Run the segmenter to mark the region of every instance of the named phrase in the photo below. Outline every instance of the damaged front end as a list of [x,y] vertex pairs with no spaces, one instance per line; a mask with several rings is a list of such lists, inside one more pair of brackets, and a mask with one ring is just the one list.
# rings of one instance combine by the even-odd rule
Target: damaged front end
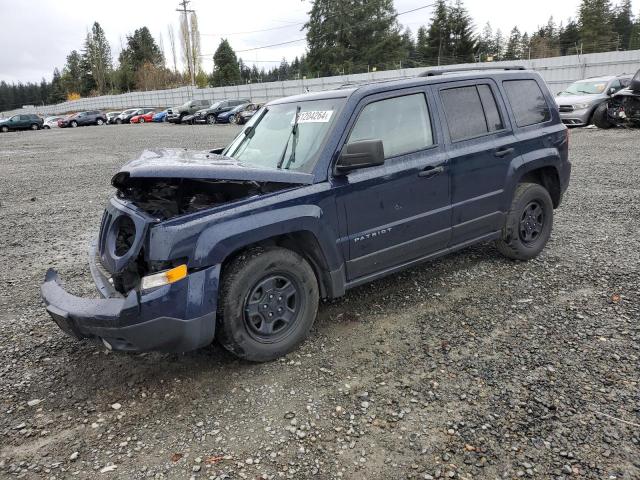
[[173,352],[189,351],[209,344],[214,337],[220,264],[190,269],[190,258],[150,258],[153,248],[151,230],[163,222],[210,209],[213,216],[219,208],[312,182],[307,174],[286,174],[246,167],[215,154],[165,150],[157,152],[145,152],[141,158],[126,165],[111,181],[117,192],[105,209],[96,243],[90,254],[90,269],[98,290],[104,298],[99,300],[79,298],[64,291],[56,271],[48,270],[41,292],[48,312],[61,329],[74,337],[94,339],[116,350],[131,351],[155,350]]

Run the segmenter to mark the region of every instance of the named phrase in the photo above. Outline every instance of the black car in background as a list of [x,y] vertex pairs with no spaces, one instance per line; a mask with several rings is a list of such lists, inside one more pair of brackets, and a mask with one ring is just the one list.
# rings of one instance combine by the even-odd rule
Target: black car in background
[[34,114],[18,114],[20,115],[15,115],[9,118],[0,120],[0,132],[7,132],[11,130],[27,130],[25,129],[37,130],[42,128],[44,122],[42,118]]
[[235,124],[242,125],[246,123],[262,108],[263,104],[250,104],[238,114],[235,118]]
[[240,105],[250,103],[250,100],[246,99],[240,99],[236,100],[225,100],[217,101],[207,108],[202,109],[196,112],[192,122],[201,123],[213,124],[217,122],[217,116],[222,113],[226,112]]
[[99,125],[103,125],[107,123],[107,116],[101,111],[94,110],[94,111],[79,112],[63,119],[58,122],[58,126],[62,128],[70,127],[73,128],[80,126]]

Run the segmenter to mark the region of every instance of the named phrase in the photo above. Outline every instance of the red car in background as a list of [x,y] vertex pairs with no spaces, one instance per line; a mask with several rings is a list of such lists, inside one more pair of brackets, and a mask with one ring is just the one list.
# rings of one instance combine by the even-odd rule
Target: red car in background
[[152,111],[141,115],[137,115],[133,117],[130,119],[130,123],[141,123],[152,122],[152,118],[155,113],[156,112]]

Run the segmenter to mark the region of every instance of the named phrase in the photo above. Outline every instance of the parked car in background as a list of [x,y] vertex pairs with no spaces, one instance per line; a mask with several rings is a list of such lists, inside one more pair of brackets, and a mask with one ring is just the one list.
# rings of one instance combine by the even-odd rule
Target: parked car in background
[[116,122],[116,118],[123,112],[108,112],[106,113],[107,119],[107,124],[115,124]]
[[0,131],[5,132],[19,130],[25,130],[29,129],[33,130],[37,130],[43,127],[44,120],[36,114],[20,114],[18,115],[14,115],[6,119],[0,120]]
[[196,114],[192,114],[184,116],[183,115],[181,122],[179,123],[184,124],[192,125],[195,123],[194,120],[196,116]]
[[87,338],[112,350],[182,352],[210,345],[214,338],[233,354],[250,361],[270,361],[296,349],[313,328],[320,299],[342,297],[347,290],[476,244],[493,241],[505,257],[521,261],[533,259],[543,251],[552,233],[554,215],[570,182],[568,128],[562,124],[553,97],[538,72],[497,69],[489,71],[427,71],[425,76],[369,84],[278,99],[264,107],[250,130],[243,129],[226,148],[202,151],[167,149],[147,151],[124,167],[110,180],[117,191],[107,204],[89,267],[103,299],[80,299],[65,291],[55,270],[47,270],[41,291],[47,311],[60,329],[76,339]]
[[170,112],[167,116],[167,121],[174,123],[182,123],[182,121],[185,116],[194,114],[197,111],[212,104],[210,100],[191,100],[178,107],[172,108]]
[[631,80],[628,87],[617,92],[599,106],[596,110],[593,117],[595,125],[599,128],[606,129],[614,127],[625,127],[640,128],[640,69]]
[[157,113],[153,115],[152,121],[155,122],[165,122],[167,117],[168,110],[164,110],[162,111]]
[[130,123],[146,123],[151,122],[155,113],[155,111],[151,111],[143,114],[134,115],[130,120]]
[[113,123],[118,124],[128,123],[131,117],[132,117],[137,114],[137,112],[141,109],[137,108],[131,108],[133,109],[128,109],[122,112],[118,115],[115,118]]
[[43,128],[45,129],[58,128],[58,121],[63,119],[65,117],[59,116],[49,116],[44,119]]
[[250,100],[246,99],[240,100],[226,100],[218,101],[207,107],[196,112],[194,119],[194,123],[203,123],[212,124],[216,123],[218,115],[222,113],[230,110],[237,106],[250,103]]
[[240,113],[236,118],[236,122],[238,125],[242,125],[246,123],[251,118],[262,108],[262,104],[250,104],[247,108]]
[[575,82],[557,95],[555,99],[559,109],[561,118],[564,123],[569,126],[585,126],[592,123],[594,113],[598,106],[605,102],[614,94],[620,90],[628,86],[631,80],[631,75],[623,74],[624,75],[595,77]]
[[230,123],[235,124],[240,114],[246,109],[254,105],[250,103],[244,103],[237,106],[225,112],[218,114],[216,118],[216,123]]
[[79,126],[100,125],[106,124],[107,118],[103,112],[95,110],[93,111],[79,112],[58,121],[58,127],[65,128],[69,127],[74,128]]

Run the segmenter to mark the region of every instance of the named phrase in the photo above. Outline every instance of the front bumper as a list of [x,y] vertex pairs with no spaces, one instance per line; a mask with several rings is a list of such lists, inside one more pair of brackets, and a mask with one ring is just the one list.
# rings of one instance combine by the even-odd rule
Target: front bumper
[[114,295],[103,299],[87,299],[68,294],[61,285],[57,272],[51,269],[47,272],[40,291],[47,310],[56,324],[67,334],[78,339],[89,339],[104,343],[114,350],[136,352],[148,351],[183,352],[194,350],[211,344],[215,333],[215,319],[220,265],[190,273],[184,280],[143,293],[133,290],[123,297],[118,297],[103,274],[93,265],[91,271],[98,289],[102,295]]
[[570,126],[587,126],[591,119],[592,109],[584,109],[582,110],[576,110],[569,112],[560,112],[560,116],[561,120],[565,125]]

